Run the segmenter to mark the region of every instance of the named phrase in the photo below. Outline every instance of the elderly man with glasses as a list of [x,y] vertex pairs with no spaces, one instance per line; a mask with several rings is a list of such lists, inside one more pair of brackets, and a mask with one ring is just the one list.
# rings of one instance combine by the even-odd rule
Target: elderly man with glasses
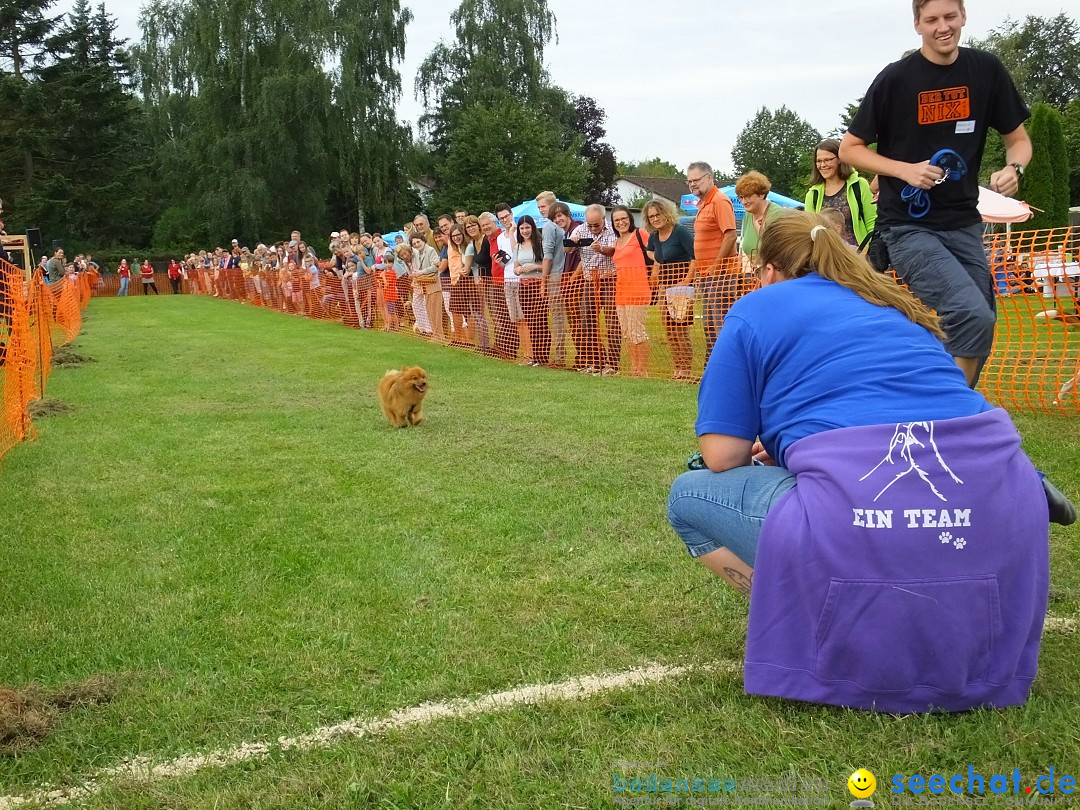
[[[580,259],[585,281],[585,290],[583,310],[583,325],[586,365],[581,372],[610,376],[618,373],[621,343],[621,332],[615,306],[615,266],[612,258],[615,249],[616,235],[606,220],[604,206],[593,204],[586,208],[586,223],[574,229],[569,238],[580,246]],[[606,328],[606,348],[599,335],[599,308],[603,309]]]
[[711,166],[705,162],[693,162],[687,169],[687,183],[691,191],[699,198],[698,211],[694,224],[694,249],[696,260],[696,273],[702,277],[697,287],[701,291],[706,347],[706,362],[723,324],[724,317],[739,295],[742,280],[736,273],[736,226],[733,204],[715,185]]

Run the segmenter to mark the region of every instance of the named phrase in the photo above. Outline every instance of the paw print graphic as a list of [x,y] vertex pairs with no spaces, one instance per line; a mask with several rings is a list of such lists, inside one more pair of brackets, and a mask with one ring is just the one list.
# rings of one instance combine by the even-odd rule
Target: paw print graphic
[[958,550],[962,550],[966,545],[966,540],[961,537],[956,539],[953,543],[954,548]]
[[953,540],[953,536],[950,532],[944,531],[939,534],[939,538],[942,544],[948,544]]

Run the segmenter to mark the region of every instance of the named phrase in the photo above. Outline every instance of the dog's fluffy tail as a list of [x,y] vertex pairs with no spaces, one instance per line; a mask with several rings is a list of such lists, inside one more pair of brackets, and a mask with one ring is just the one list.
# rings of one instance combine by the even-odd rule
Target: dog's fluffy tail
[[383,380],[387,377],[397,376],[401,371],[397,369],[389,369],[384,375]]

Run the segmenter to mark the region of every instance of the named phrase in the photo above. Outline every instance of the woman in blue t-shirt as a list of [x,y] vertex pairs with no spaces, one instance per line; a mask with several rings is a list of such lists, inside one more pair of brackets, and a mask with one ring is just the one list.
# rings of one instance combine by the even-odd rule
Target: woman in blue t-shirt
[[[700,387],[696,428],[704,468],[685,473],[674,483],[669,501],[669,519],[692,555],[737,588],[749,593],[759,531],[769,510],[797,481],[785,467],[785,453],[799,439],[834,429],[899,422],[943,420],[979,414],[993,409],[982,395],[968,387],[963,373],[944,349],[939,319],[902,287],[875,271],[812,212],[789,212],[778,217],[763,230],[755,271],[763,287],[744,297],[731,309],[706,367]],[[1075,520],[1066,501],[1057,517]]]

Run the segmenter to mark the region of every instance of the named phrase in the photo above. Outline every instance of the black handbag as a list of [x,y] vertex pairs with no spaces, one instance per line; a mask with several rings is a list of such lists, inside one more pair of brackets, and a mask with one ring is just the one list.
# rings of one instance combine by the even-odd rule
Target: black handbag
[[887,246],[877,228],[868,233],[859,246],[859,251],[865,255],[867,260],[873,269],[880,273],[886,273],[891,267],[891,262]]

